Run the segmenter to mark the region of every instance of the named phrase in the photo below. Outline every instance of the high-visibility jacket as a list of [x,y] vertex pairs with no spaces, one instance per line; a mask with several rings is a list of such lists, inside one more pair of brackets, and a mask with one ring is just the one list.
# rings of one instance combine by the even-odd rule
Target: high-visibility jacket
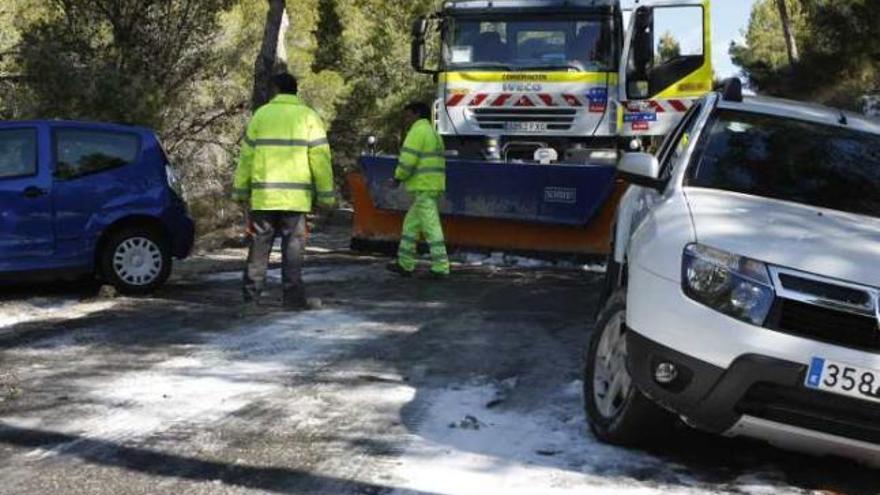
[[315,199],[323,205],[332,206],[335,201],[331,154],[324,126],[319,116],[296,96],[281,94],[257,110],[248,126],[234,180],[233,196],[236,200],[249,201],[251,210],[310,212]]
[[445,148],[442,138],[427,119],[420,119],[411,126],[400,152],[399,162],[395,172],[395,178],[405,184],[407,192],[420,192],[424,191],[441,192],[446,190],[446,175]]

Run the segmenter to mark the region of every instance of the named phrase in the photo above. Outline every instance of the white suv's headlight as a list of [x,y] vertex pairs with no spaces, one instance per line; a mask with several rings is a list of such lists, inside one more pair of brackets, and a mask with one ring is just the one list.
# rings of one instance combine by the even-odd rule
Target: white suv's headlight
[[761,262],[698,244],[691,244],[685,248],[683,257],[682,280],[684,293],[692,299],[729,316],[755,325],[762,326],[771,310],[775,296],[767,265]]

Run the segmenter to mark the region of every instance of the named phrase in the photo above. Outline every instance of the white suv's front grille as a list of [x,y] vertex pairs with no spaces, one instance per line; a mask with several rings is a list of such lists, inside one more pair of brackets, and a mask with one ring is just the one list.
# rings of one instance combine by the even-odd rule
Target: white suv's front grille
[[835,280],[792,270],[773,267],[771,271],[777,295],[777,300],[767,325],[771,329],[824,342],[867,351],[880,352],[880,289]]

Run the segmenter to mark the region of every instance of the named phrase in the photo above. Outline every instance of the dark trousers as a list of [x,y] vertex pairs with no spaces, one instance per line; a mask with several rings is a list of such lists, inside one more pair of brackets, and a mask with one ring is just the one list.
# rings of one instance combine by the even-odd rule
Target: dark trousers
[[282,255],[282,282],[285,305],[301,305],[305,303],[305,292],[302,279],[302,270],[306,231],[305,215],[301,213],[282,211],[251,211],[250,216],[251,226],[250,245],[246,269],[244,275],[244,297],[246,301],[256,301],[264,289],[269,258],[276,235],[280,234]]

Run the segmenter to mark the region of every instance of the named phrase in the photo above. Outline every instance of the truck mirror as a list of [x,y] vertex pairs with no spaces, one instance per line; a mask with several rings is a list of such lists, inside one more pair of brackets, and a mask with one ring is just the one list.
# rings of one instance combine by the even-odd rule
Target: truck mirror
[[426,35],[428,27],[428,22],[427,18],[423,17],[419,17],[413,22],[412,29],[412,36],[414,39],[419,38],[423,39]]
[[426,49],[425,48],[424,39],[413,39],[411,49],[411,64],[414,70],[421,72],[424,70]]
[[436,68],[427,68],[428,55],[429,51],[427,45],[427,37],[430,26],[430,19],[426,17],[420,17],[413,22],[412,31],[411,54],[411,64],[414,70],[420,73],[427,74],[437,74]]
[[411,57],[411,64],[414,69],[419,72],[423,70],[425,62],[425,37],[427,29],[427,19],[424,17],[420,17],[413,21],[412,28]]
[[[642,7],[635,12],[636,17],[633,47],[633,60],[635,67],[636,76],[646,76],[653,62],[654,54],[654,12],[652,8]],[[648,77],[637,77],[641,79]]]

